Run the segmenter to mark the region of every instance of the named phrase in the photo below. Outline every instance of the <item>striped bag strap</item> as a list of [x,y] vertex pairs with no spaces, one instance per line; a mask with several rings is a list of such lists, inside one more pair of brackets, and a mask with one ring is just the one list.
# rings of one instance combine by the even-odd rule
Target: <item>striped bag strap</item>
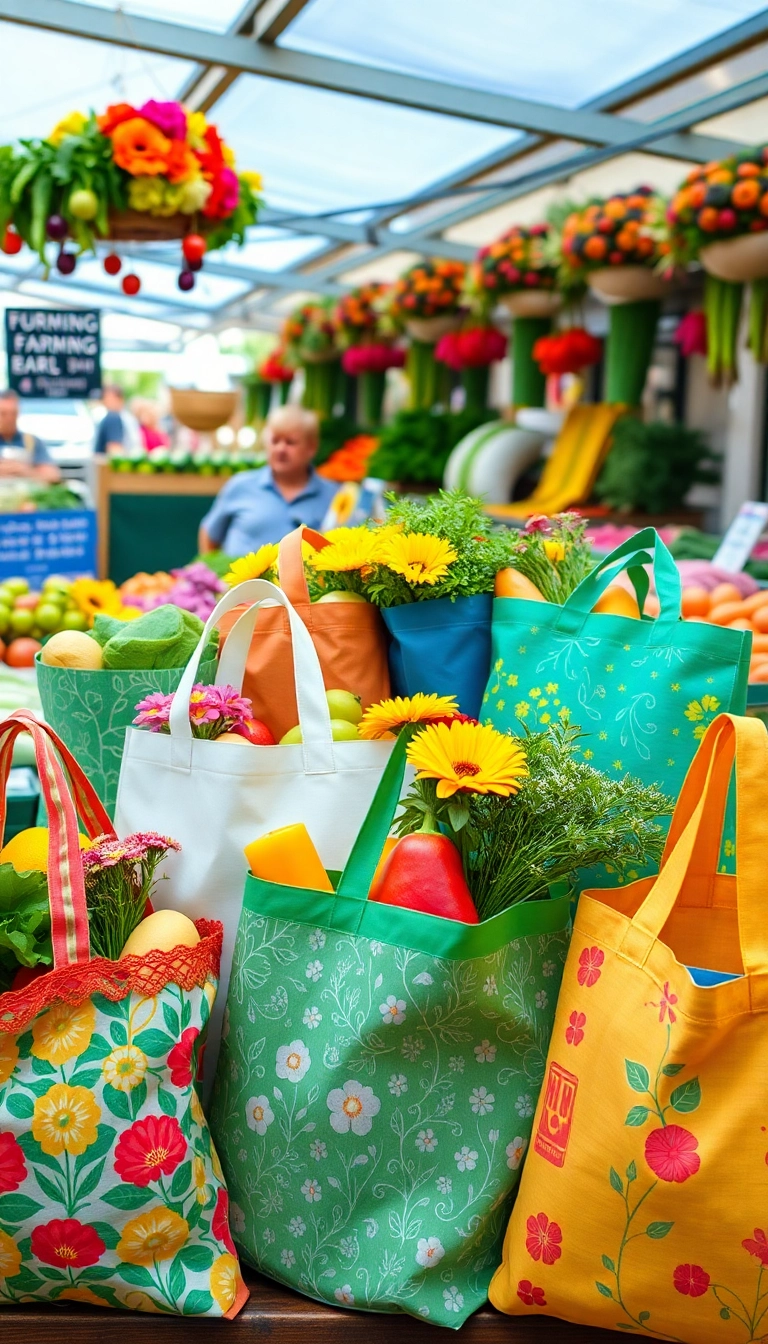
[[91,838],[99,834],[115,835],[112,824],[92,787],[68,750],[53,731],[27,710],[17,710],[0,723],[0,837],[4,834],[6,811],[6,792],[14,741],[20,732],[27,731],[32,736],[38,773],[48,817],[49,840],[48,857],[48,881],[54,968],[90,961],[89,930],[78,824],[78,809]]

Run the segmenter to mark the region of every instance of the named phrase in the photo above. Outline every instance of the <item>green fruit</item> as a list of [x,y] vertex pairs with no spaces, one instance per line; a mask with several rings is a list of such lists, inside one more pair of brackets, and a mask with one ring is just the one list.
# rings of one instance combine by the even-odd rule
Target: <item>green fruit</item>
[[70,195],[68,202],[69,212],[77,219],[85,221],[93,220],[98,212],[99,203],[96,194],[90,189],[84,188],[73,191]]
[[17,596],[4,586],[0,586],[0,605],[7,607],[10,611],[15,604],[15,596]]
[[34,616],[32,611],[25,609],[15,609],[10,612],[9,619],[9,624],[11,632],[15,635],[29,635],[34,625]]
[[26,579],[19,577],[13,577],[4,581],[2,587],[14,596],[19,596],[29,592],[29,584]]
[[87,617],[79,610],[69,610],[64,613],[61,622],[61,628],[65,630],[87,631],[88,627]]
[[42,586],[43,592],[48,593],[60,594],[65,597],[68,597],[72,586],[71,581],[61,576],[53,575],[47,578]]
[[328,690],[326,696],[331,718],[337,720],[345,720],[354,725],[358,725],[362,717],[361,699],[350,692],[342,690]]
[[284,745],[301,744],[303,739],[300,726],[297,725],[287,732],[280,740],[280,745]]
[[44,631],[52,632],[59,628],[62,618],[62,612],[60,607],[53,603],[44,600],[36,609],[34,613],[36,624]]
[[[334,741],[359,740],[359,735],[355,725],[346,720],[337,718],[331,718],[332,737]],[[280,741],[280,745],[301,744],[303,740],[300,726],[297,725],[286,733]]]
[[7,631],[11,612],[11,608],[3,604],[4,605],[0,605],[0,635],[3,635]]

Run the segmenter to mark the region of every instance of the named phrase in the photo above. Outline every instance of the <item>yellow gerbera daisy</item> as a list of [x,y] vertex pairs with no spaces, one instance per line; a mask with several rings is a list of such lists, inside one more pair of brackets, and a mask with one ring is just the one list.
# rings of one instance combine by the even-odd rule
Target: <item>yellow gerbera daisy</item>
[[458,792],[491,793],[506,797],[518,790],[522,780],[528,773],[524,751],[518,741],[500,733],[490,726],[459,722],[432,724],[414,737],[407,747],[407,760],[417,768],[416,779],[437,779],[437,796],[442,799],[449,798]]
[[317,552],[313,559],[313,567],[320,571],[340,572],[357,571],[369,569],[377,558],[378,542],[375,534],[366,528],[346,528],[337,530],[337,534],[328,546]]
[[[96,615],[102,613],[123,619],[124,608],[121,595],[115,584],[110,580],[103,581],[84,578],[75,581],[71,588],[71,597],[92,625]],[[135,607],[130,609],[141,615]]]
[[243,557],[233,560],[231,568],[224,578],[225,582],[231,587],[248,580],[263,577],[276,569],[278,558],[279,549],[277,544],[264,544],[256,552],[252,552]]
[[391,535],[382,539],[380,559],[382,563],[395,572],[401,574],[409,583],[434,585],[447,574],[449,565],[457,558],[457,553],[445,539],[430,534],[416,533],[404,533],[397,535]]
[[237,1294],[238,1284],[238,1268],[236,1259],[231,1254],[227,1253],[215,1260],[210,1270],[210,1291],[224,1315],[233,1305]]
[[131,1045],[116,1047],[107,1057],[102,1064],[102,1072],[105,1081],[118,1091],[129,1092],[143,1081],[148,1065],[147,1057],[138,1047]]
[[63,1083],[57,1083],[35,1101],[32,1123],[32,1133],[46,1155],[57,1157],[65,1151],[74,1156],[81,1156],[90,1145],[96,1142],[98,1136],[97,1127],[101,1118],[101,1111],[90,1089],[82,1086],[73,1087]]
[[441,696],[419,692],[410,697],[400,697],[384,700],[367,708],[358,726],[358,737],[369,740],[383,738],[397,728],[410,723],[426,723],[458,713],[458,704],[453,696]]
[[32,1025],[33,1044],[30,1051],[33,1056],[58,1066],[81,1054],[87,1050],[96,1025],[96,1009],[90,1001],[77,1007],[59,1002],[37,1018]]
[[7,1278],[11,1278],[18,1274],[21,1264],[21,1252],[13,1239],[6,1233],[0,1230],[0,1281]]
[[5,1083],[14,1071],[19,1057],[19,1053],[15,1038],[7,1033],[0,1033],[0,1084]]
[[128,1221],[123,1228],[122,1235],[117,1247],[117,1255],[123,1261],[131,1264],[149,1266],[155,1262],[173,1258],[186,1242],[189,1234],[189,1226],[186,1220],[172,1210],[162,1206],[157,1206]]

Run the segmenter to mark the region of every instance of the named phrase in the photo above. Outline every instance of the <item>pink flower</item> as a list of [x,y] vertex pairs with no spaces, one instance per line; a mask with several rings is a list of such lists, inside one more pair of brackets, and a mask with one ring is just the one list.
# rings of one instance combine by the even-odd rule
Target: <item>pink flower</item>
[[682,355],[687,358],[693,354],[707,355],[707,323],[706,314],[700,310],[687,312],[681,319],[673,335],[673,340],[680,348]]
[[544,515],[532,515],[526,522],[524,532],[548,532],[550,527],[550,522],[548,517]]
[[755,1227],[754,1232],[754,1238],[745,1239],[742,1243],[743,1248],[750,1254],[755,1256],[763,1266],[768,1265],[768,1239],[764,1230]]
[[343,352],[342,365],[345,371],[354,376],[370,372],[383,372],[392,367],[404,367],[406,355],[405,350],[383,343],[376,343],[353,346]]
[[710,1282],[710,1276],[704,1269],[697,1265],[683,1264],[676,1267],[673,1274],[673,1283],[676,1290],[683,1295],[694,1297],[702,1296],[707,1292]]
[[569,1025],[566,1030],[566,1040],[569,1045],[577,1046],[584,1038],[584,1028],[587,1019],[584,1013],[575,1011],[570,1014]]
[[168,724],[173,695],[158,692],[154,692],[141,701],[136,705],[137,715],[133,722],[136,726],[148,728],[152,731],[160,731]]
[[543,1307],[547,1305],[543,1287],[534,1286],[529,1280],[522,1280],[518,1282],[517,1295],[525,1305]]
[[137,116],[144,118],[153,124],[168,138],[172,140],[186,140],[187,130],[187,119],[183,107],[177,102],[165,101],[161,102],[151,99],[146,102],[138,110]]
[[579,985],[586,987],[592,987],[600,978],[601,970],[604,960],[604,952],[596,947],[584,948],[579,957],[579,967],[577,978]]
[[701,1160],[697,1152],[698,1141],[694,1134],[675,1124],[652,1131],[648,1136],[645,1146],[645,1160],[653,1172],[662,1180],[668,1182],[682,1183],[699,1171]]
[[561,1255],[562,1232],[558,1224],[549,1220],[543,1212],[537,1215],[528,1217],[526,1226],[527,1230],[526,1247],[532,1258],[536,1261],[542,1260],[545,1265],[553,1265]]
[[669,982],[665,982],[661,1001],[659,1005],[659,1023],[664,1021],[665,1012],[668,1012],[669,1022],[673,1025],[676,1021],[676,1015],[672,1008],[678,1001],[678,997],[670,992],[669,986]]

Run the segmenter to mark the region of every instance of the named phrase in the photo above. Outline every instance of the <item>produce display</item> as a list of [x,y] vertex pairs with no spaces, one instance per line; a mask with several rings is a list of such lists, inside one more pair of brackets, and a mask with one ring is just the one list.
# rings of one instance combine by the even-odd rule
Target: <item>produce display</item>
[[749,674],[750,683],[768,683],[768,589],[760,589],[748,596],[744,595],[743,586],[730,581],[720,582],[711,589],[693,581],[694,576],[689,573],[683,592],[683,613],[687,620],[701,621],[738,630],[752,631],[752,651]]
[[0,513],[23,513],[80,509],[84,507],[82,497],[63,484],[46,485],[32,480],[5,478],[0,483]]
[[88,628],[88,620],[77,600],[77,585],[65,578],[50,576],[39,591],[31,591],[27,580],[20,577],[10,578],[0,583],[0,655],[10,667],[31,667],[44,639],[49,635],[61,631],[81,631]]
[[252,470],[264,464],[263,454],[241,450],[230,454],[218,449],[209,453],[201,450],[191,453],[183,449],[156,448],[149,450],[139,449],[118,451],[110,455],[110,469],[121,473],[156,474],[194,474],[204,476],[230,476],[238,472]]

